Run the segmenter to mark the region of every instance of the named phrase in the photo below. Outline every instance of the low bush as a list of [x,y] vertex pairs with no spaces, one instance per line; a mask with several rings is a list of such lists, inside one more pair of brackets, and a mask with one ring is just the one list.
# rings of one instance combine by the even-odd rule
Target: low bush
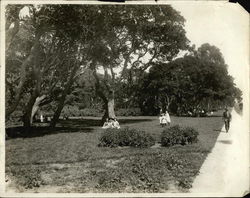
[[138,116],[142,115],[142,113],[140,109],[141,108],[129,108],[125,109],[119,109],[116,111],[116,115],[119,116]]
[[119,129],[107,129],[101,137],[100,140],[99,146],[108,147],[115,147],[119,146],[119,144],[121,137],[120,138],[118,137]]
[[61,116],[66,117],[76,117],[80,116],[80,111],[78,107],[76,106],[67,105],[65,106],[64,107],[61,113]]
[[38,187],[45,184],[41,177],[41,172],[39,169],[32,167],[28,170],[23,167],[17,168],[11,167],[10,169],[11,175],[17,178],[17,184],[25,188],[26,189],[30,189]]
[[175,126],[168,128],[163,131],[161,135],[161,142],[162,146],[167,146],[165,147],[172,146],[177,144],[181,144],[182,145],[194,143],[198,141],[198,137],[197,139],[199,133],[193,128],[190,127],[182,128],[178,125],[175,125]]
[[185,139],[187,143],[192,143],[190,144],[195,143],[198,141],[198,134],[199,136],[198,130],[197,132],[194,128],[190,127],[186,127],[186,129],[185,127],[183,131],[184,139]]
[[153,146],[155,144],[155,140],[152,136],[148,134],[143,131],[136,130],[136,129],[125,128],[123,129],[107,129],[103,134],[100,139],[100,141],[99,146],[110,147],[124,146],[139,147],[141,148]]
[[14,111],[10,116],[7,120],[6,118],[6,126],[12,126],[17,125],[23,122],[22,121],[23,112],[18,110],[16,111]]
[[103,112],[101,110],[92,108],[83,108],[85,109],[81,109],[80,112],[81,116],[90,116],[99,117],[103,115]]
[[[70,117],[87,116],[91,116],[98,117],[103,116],[103,110],[98,108],[87,108],[81,109],[77,106],[67,105],[66,104],[62,111],[61,116],[66,117]],[[127,109],[119,109],[116,111],[116,115],[119,116],[139,116],[143,114],[139,108],[129,108]]]
[[79,109],[79,107],[77,106],[72,106],[68,105],[64,107],[62,111],[61,116],[66,117],[71,117],[88,116],[93,116],[98,117],[103,115],[103,112],[102,111],[98,109],[90,108]]

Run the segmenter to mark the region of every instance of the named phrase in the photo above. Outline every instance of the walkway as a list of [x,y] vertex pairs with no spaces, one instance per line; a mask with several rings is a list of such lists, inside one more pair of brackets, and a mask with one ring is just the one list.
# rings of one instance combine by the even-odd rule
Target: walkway
[[203,164],[200,170],[200,174],[195,178],[192,189],[189,191],[195,196],[224,196],[222,197],[231,196],[229,197],[238,196],[243,196],[246,189],[249,189],[249,138],[247,128],[247,123],[243,120],[241,116],[239,115],[233,110],[232,115],[232,121],[230,129],[228,133],[225,132],[225,128],[223,127],[221,132],[213,149]]

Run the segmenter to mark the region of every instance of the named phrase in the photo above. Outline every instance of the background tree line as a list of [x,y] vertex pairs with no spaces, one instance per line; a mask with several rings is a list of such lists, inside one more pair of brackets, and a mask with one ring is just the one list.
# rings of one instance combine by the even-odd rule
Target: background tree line
[[[6,5],[6,12],[6,108],[6,120],[10,119],[16,112],[21,112],[22,120],[26,128],[30,127],[33,122],[34,115],[41,109],[49,111],[53,116],[50,126],[55,127],[62,112],[68,109],[63,107],[75,107],[76,111],[87,108],[103,114],[103,120],[107,117],[115,117],[115,110],[138,108],[145,115],[151,115],[156,114],[159,108],[168,109],[175,113],[199,106],[210,106],[223,103],[231,105],[236,97],[240,100],[241,92],[233,83],[233,78],[227,74],[227,66],[218,48],[205,44],[196,50],[190,44],[185,34],[184,25],[185,19],[169,5],[159,6],[145,5],[141,6],[125,5]],[[178,56],[184,51],[186,55],[183,57]]]

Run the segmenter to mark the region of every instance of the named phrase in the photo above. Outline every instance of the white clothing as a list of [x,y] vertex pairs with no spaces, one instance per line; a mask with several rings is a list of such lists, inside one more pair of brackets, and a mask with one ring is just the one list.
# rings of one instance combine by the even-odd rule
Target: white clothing
[[112,126],[112,128],[115,128],[120,129],[120,126],[118,121],[113,121]]
[[42,114],[41,113],[40,120],[42,122],[44,122],[44,118]]
[[168,113],[165,114],[167,115],[163,115],[159,117],[160,123],[160,124],[164,124],[171,123],[171,121],[170,117]]
[[112,128],[112,123],[108,122],[105,122],[102,128],[104,129],[111,128]]
[[111,128],[115,128],[120,129],[119,122],[117,121],[108,121],[110,122],[105,122],[102,128],[104,129]]
[[171,123],[171,121],[170,117],[168,113],[167,112],[165,116],[168,123]]
[[167,122],[166,116],[161,116],[159,117],[160,121],[160,124],[166,124]]

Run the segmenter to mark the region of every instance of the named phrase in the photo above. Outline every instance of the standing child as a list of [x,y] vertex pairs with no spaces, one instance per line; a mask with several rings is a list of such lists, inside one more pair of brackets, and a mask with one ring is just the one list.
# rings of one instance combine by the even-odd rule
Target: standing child
[[167,125],[167,121],[166,116],[167,115],[163,114],[159,117],[160,123],[160,125],[163,127]]
[[170,115],[169,114],[167,110],[165,115],[166,117],[167,125],[170,125],[171,123]]
[[115,119],[117,118],[114,118],[113,125],[112,129],[113,128],[121,129],[120,128],[119,122]]

